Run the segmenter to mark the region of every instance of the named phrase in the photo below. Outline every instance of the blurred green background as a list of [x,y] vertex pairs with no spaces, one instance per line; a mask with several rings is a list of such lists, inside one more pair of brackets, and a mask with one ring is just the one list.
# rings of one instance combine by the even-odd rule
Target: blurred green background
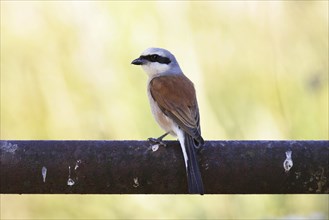
[[[139,68],[129,63],[147,48],[153,46],[166,48],[175,54],[184,72],[195,83],[200,110],[202,131],[205,139],[256,139],[328,139],[328,1],[127,1],[1,1],[1,139],[74,139],[78,140],[127,139],[144,139],[162,134],[161,130],[152,118],[146,94],[146,74]],[[1,195],[1,219],[69,219],[73,218],[88,219],[168,218],[177,219],[252,219],[295,218],[300,217],[319,219],[328,218],[328,195],[319,196],[311,195],[270,195],[172,196],[89,196]]]

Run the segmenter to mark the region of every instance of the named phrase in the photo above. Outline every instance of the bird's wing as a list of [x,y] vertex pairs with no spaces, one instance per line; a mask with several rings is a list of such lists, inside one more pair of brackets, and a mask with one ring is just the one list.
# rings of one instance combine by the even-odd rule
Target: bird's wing
[[161,76],[153,78],[150,82],[150,92],[153,98],[163,112],[165,114],[181,127],[183,130],[197,140],[201,138],[201,135],[199,121],[199,111],[195,91],[193,84],[186,76],[182,74],[183,75],[173,75]]

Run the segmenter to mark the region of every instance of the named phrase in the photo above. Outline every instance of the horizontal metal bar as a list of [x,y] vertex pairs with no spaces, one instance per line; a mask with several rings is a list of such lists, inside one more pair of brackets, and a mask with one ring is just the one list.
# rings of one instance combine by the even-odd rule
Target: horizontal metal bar
[[[146,141],[21,141],[8,140],[0,142],[1,163],[0,168],[1,183],[0,194],[64,194],[68,193],[79,194],[182,194],[187,193],[187,186],[184,162],[178,141],[166,141],[167,147],[152,146]],[[329,193],[328,155],[329,141],[207,141],[198,154],[206,194],[274,194]]]

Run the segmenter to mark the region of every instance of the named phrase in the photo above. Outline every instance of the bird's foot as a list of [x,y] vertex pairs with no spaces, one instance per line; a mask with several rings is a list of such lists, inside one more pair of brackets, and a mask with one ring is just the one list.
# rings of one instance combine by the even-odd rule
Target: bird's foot
[[148,140],[151,144],[153,146],[157,146],[155,145],[159,146],[163,146],[166,147],[166,144],[161,140],[169,134],[169,132],[167,132],[161,136],[157,138],[148,138]]
[[152,146],[156,146],[155,145],[166,147],[166,144],[161,140],[163,139],[157,138],[148,138],[148,140]]

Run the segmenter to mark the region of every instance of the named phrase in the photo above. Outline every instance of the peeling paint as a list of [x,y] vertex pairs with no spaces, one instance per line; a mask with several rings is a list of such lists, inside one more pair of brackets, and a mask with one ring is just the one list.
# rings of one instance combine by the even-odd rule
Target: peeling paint
[[137,188],[139,185],[138,177],[134,177],[136,178],[133,178],[134,184],[133,182],[133,187]]
[[286,158],[284,162],[283,161],[283,165],[285,172],[288,172],[293,166],[292,155],[292,151],[286,151],[285,154],[286,154]]
[[47,169],[44,165],[41,170],[43,180],[44,184],[46,181]]
[[74,170],[76,170],[80,167],[78,166],[83,162],[80,160],[81,159],[77,160]]
[[159,144],[156,144],[152,146],[152,151],[154,152],[158,150],[159,148]]
[[68,187],[69,186],[73,186],[75,183],[75,182],[71,177],[71,168],[69,165],[69,174],[67,182]]
[[75,183],[73,179],[69,178],[67,182],[68,187],[69,186],[73,186]]
[[0,146],[1,150],[2,150],[8,153],[16,153],[14,152],[18,149],[18,145],[16,144],[12,144],[6,141],[5,142],[1,142],[2,144]]

